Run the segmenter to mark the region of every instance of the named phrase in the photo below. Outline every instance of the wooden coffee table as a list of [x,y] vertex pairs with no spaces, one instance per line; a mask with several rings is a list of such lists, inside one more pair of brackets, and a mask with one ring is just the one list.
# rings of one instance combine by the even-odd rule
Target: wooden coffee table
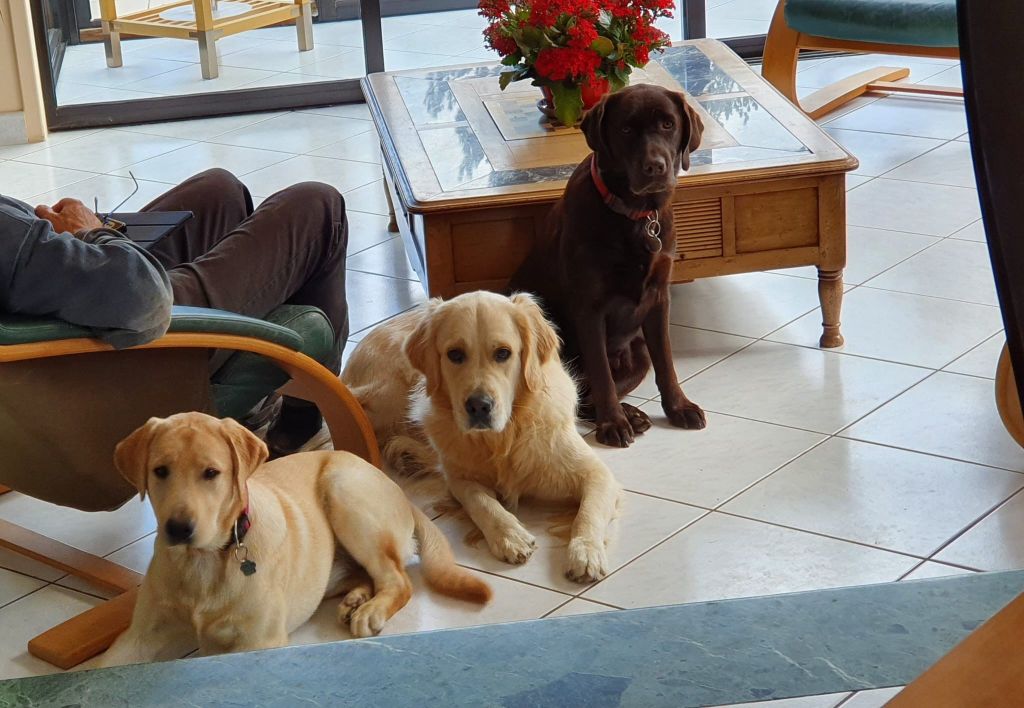
[[[410,260],[430,295],[446,297],[478,289],[501,289],[528,252],[576,165],[590,152],[578,129],[553,129],[542,122],[536,104],[541,92],[523,81],[502,92],[498,87],[499,64],[484,64],[373,74],[362,80],[363,91],[382,142],[386,190],[393,210],[392,228],[400,229]],[[701,149],[693,154],[690,172],[680,176],[673,206],[678,255],[673,270],[674,283],[718,275],[812,265],[818,268],[823,320],[822,347],[841,346],[840,316],[845,248],[845,174],[859,163],[718,40],[704,39],[678,43],[633,76],[631,81],[654,83],[686,92],[706,125]]]

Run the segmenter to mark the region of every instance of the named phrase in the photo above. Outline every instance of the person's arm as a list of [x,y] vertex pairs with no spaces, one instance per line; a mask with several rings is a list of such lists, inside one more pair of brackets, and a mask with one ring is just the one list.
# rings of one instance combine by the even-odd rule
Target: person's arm
[[[95,216],[79,218],[40,206],[36,213],[43,218],[19,217],[3,213],[0,218],[8,220],[5,229],[22,229],[24,234],[10,270],[10,281],[0,291],[7,294],[6,309],[16,313],[56,317],[74,324],[96,330],[97,337],[119,348],[141,344],[163,336],[169,324],[172,301],[172,292],[167,274],[153,256],[120,234],[102,228]],[[57,225],[68,230],[58,234],[46,213],[49,209]]]

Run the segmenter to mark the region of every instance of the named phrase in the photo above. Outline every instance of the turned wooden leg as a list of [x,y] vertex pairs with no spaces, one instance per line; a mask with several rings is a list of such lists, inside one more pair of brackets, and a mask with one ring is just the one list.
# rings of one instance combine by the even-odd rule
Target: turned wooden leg
[[389,218],[388,231],[392,233],[396,233],[400,230],[397,221],[393,202],[386,176],[383,182],[383,187],[388,204],[389,214]]
[[818,269],[818,291],[822,314],[823,333],[818,344],[823,348],[835,348],[843,345],[844,339],[840,331],[840,320],[843,292],[842,270],[835,270],[830,271]]

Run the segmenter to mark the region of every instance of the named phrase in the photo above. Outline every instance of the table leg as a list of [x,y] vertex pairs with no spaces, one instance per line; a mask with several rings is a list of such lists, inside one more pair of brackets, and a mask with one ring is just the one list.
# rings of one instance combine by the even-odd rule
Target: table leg
[[299,15],[296,20],[298,42],[299,51],[311,51],[314,47],[314,40],[312,24],[312,2],[303,2],[299,4]]
[[200,56],[201,71],[204,79],[210,79],[217,78],[219,73],[219,64],[215,39],[212,32],[205,32],[199,31],[198,41]]
[[392,233],[397,233],[399,229],[397,221],[393,202],[388,183],[386,173],[382,185],[387,200],[389,212],[389,218],[388,231]]
[[822,314],[823,333],[819,342],[821,348],[835,348],[843,345],[844,339],[840,331],[840,320],[843,292],[842,270],[823,270],[818,268],[818,291]]
[[104,31],[104,46],[107,66],[111,68],[121,67],[123,63],[120,36],[120,32],[112,29],[112,24],[108,22],[103,22],[102,24]]

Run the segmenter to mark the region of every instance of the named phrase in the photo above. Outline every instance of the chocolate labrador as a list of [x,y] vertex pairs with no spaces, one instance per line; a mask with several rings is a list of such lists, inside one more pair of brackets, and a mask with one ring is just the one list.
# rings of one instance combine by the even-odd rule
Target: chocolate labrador
[[689,170],[690,153],[700,145],[703,124],[680,93],[650,85],[635,85],[606,97],[585,115],[581,127],[593,154],[580,163],[569,180],[561,200],[554,205],[547,228],[510,282],[510,290],[536,293],[564,337],[563,359],[572,365],[583,386],[581,416],[596,421],[598,442],[624,448],[652,425],[650,419],[642,410],[619,401],[643,381],[652,363],[665,414],[673,425],[696,430],[706,425],[704,411],[684,395],[675,372],[669,337],[669,279],[676,248],[671,203],[680,169]]

